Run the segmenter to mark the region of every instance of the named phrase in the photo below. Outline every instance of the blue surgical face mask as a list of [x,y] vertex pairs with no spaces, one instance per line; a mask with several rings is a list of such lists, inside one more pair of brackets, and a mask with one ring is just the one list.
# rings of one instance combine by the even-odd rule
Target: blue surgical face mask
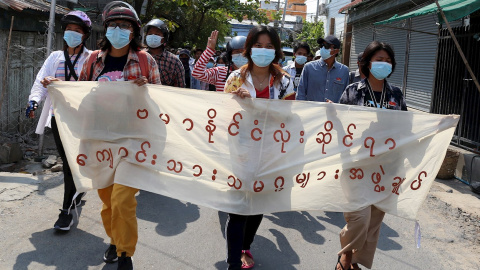
[[161,46],[162,45],[162,41],[163,37],[157,35],[151,34],[152,35],[147,35],[145,39],[148,46],[148,47],[153,48],[157,48]]
[[227,65],[223,64],[217,64],[217,67],[225,67]]
[[305,56],[297,55],[295,58],[295,62],[300,65],[304,65],[307,61],[307,57]]
[[331,53],[331,50],[329,49],[324,48],[326,47],[322,47],[320,50],[320,55],[322,59],[323,57],[323,60],[326,60],[333,56],[334,55],[329,54]]
[[379,80],[382,80],[386,78],[391,74],[392,70],[392,64],[385,62],[371,62],[371,66],[370,71],[375,78]]
[[82,43],[83,34],[78,33],[78,32],[66,30],[64,34],[64,37],[63,37],[69,47],[74,48],[78,46]]
[[273,49],[259,48],[252,48],[251,54],[251,58],[255,65],[259,67],[265,67],[270,65],[274,59],[275,57],[275,50]]
[[233,54],[232,57],[232,61],[238,69],[239,68],[242,66],[247,64],[248,63],[248,59],[241,54]]
[[208,62],[206,66],[207,69],[212,68],[214,67],[214,63],[210,62]]
[[127,29],[122,29],[117,26],[116,28],[110,27],[107,28],[106,37],[110,42],[115,49],[120,49],[126,46],[130,43],[130,37],[131,31]]

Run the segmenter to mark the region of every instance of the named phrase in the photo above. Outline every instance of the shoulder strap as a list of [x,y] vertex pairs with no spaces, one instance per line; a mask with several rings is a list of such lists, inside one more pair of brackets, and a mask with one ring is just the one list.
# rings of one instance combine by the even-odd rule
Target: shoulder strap
[[101,50],[94,50],[90,55],[87,68],[87,72],[88,80],[91,81],[93,76],[93,67],[96,62],[98,55],[100,51]]
[[149,70],[148,65],[148,61],[147,54],[146,52],[141,50],[137,52],[137,55],[139,59],[141,72],[141,75],[147,78],[148,80],[148,72]]

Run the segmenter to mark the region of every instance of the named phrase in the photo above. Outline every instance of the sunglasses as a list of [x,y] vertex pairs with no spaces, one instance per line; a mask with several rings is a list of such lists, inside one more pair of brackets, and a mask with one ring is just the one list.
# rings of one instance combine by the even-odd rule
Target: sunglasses
[[332,44],[320,44],[320,48],[325,47],[327,49],[334,49],[334,45]]
[[107,27],[111,27],[116,28],[117,26],[121,29],[128,29],[132,27],[132,24],[128,23],[117,23],[112,21],[107,24]]

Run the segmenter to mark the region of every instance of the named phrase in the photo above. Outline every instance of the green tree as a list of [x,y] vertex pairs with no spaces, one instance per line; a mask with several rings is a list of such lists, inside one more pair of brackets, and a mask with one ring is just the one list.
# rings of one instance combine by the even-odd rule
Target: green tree
[[313,49],[318,47],[317,40],[319,37],[323,37],[324,35],[324,27],[323,22],[309,22],[305,21],[303,24],[302,31],[297,35],[296,40],[299,42],[307,42],[311,48],[313,51]]
[[[228,19],[236,19],[241,21],[245,18],[264,24],[269,23],[264,11],[259,10],[260,4],[260,0],[247,0],[247,2],[241,2],[237,0],[146,0],[146,14],[141,16],[142,22],[146,23],[153,18],[159,18],[167,21],[172,32],[172,36],[170,46],[175,47],[183,47],[187,46],[205,48],[208,38],[213,30],[219,30],[219,40],[223,40],[224,37],[230,35],[231,29]],[[140,14],[137,2],[145,2],[142,0],[132,0],[131,2]]]

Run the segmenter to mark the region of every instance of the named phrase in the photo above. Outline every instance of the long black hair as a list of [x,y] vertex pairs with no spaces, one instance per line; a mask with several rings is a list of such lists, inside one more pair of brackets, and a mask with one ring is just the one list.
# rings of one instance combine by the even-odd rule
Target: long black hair
[[269,66],[270,73],[274,78],[274,83],[279,83],[285,74],[283,70],[280,65],[276,64],[281,59],[283,59],[283,52],[281,46],[281,41],[277,32],[273,27],[261,25],[258,25],[250,30],[245,43],[245,50],[243,54],[248,60],[248,64],[247,68],[241,68],[241,77],[245,80],[247,70],[252,70],[254,64],[252,60],[251,55],[252,48],[256,43],[258,41],[258,37],[263,34],[267,34],[270,38],[271,42],[275,49],[275,58]]

